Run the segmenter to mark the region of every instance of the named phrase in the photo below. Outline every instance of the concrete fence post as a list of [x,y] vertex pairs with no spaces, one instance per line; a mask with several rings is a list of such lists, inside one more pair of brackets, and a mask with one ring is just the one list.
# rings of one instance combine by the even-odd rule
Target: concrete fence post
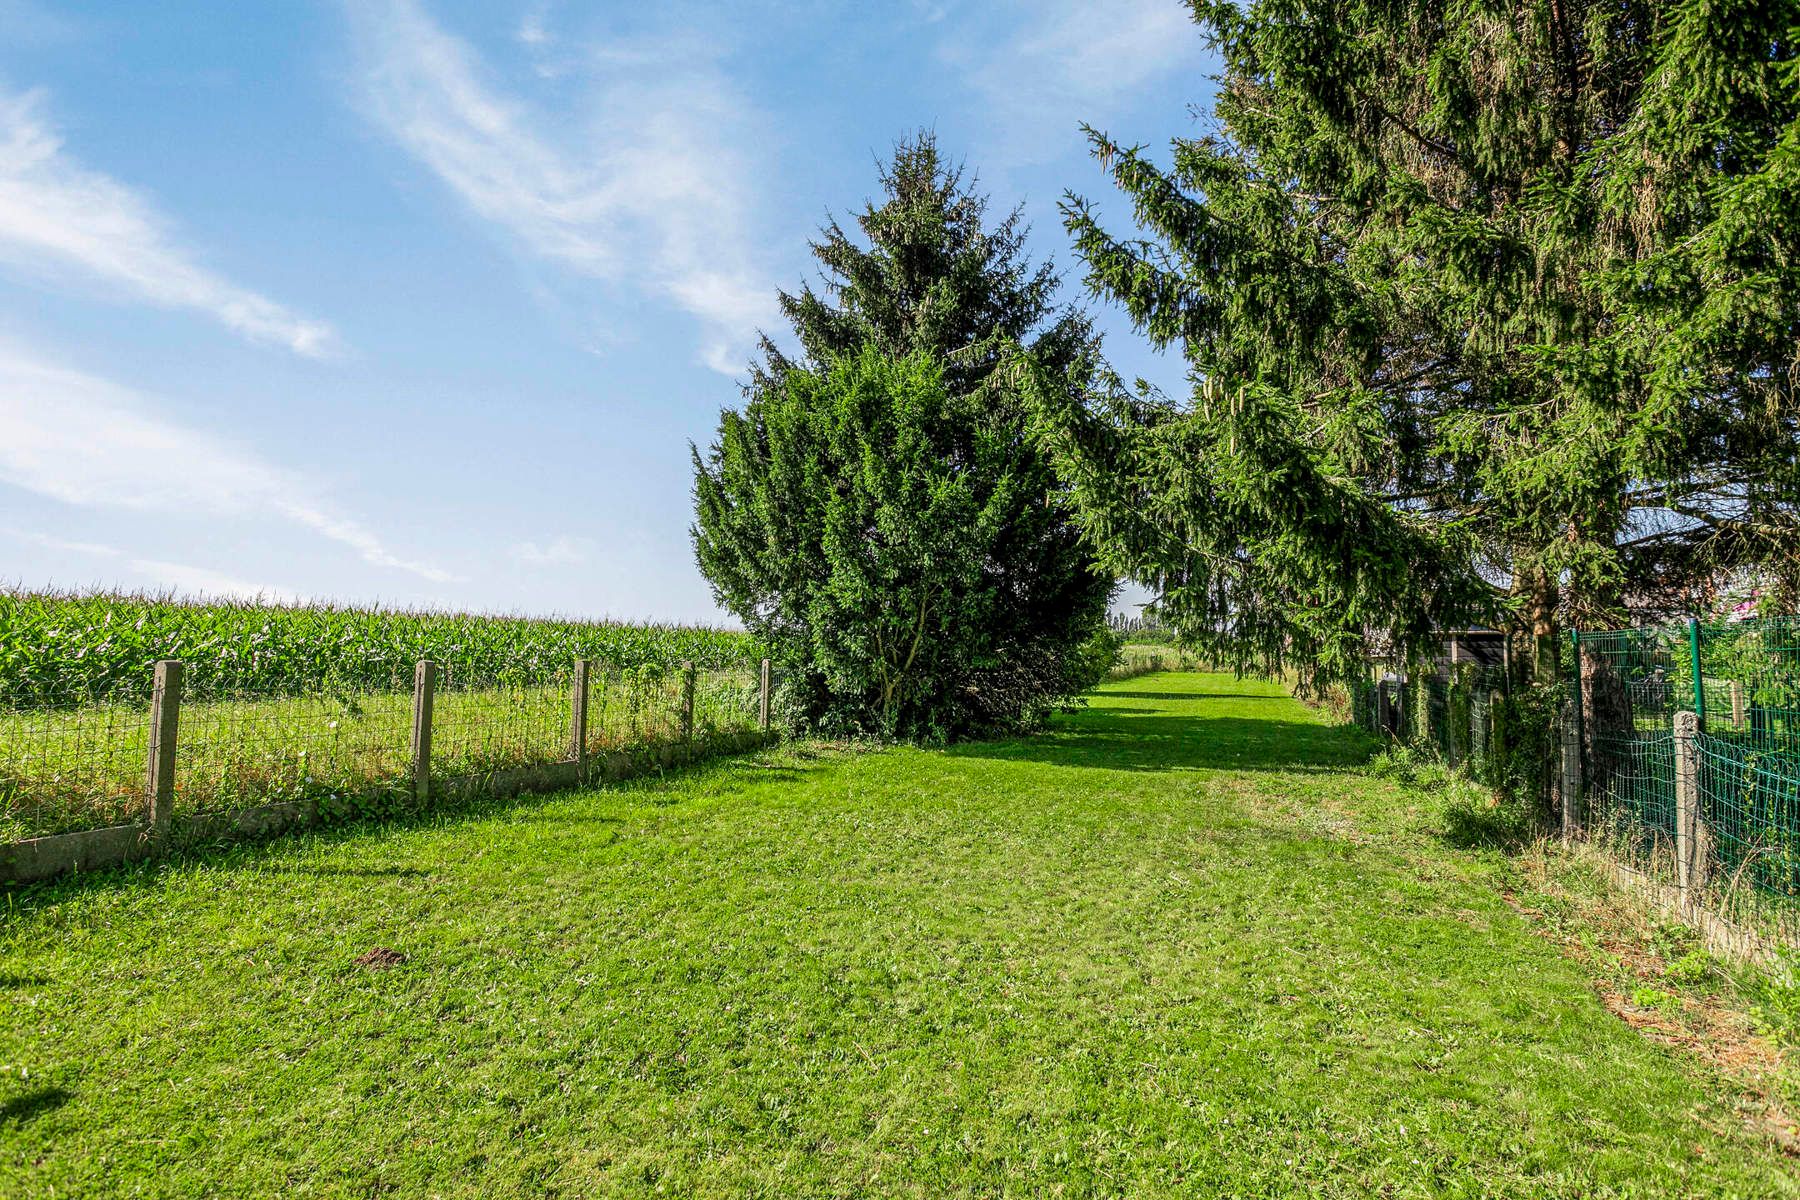
[[1675,713],[1674,732],[1676,799],[1676,852],[1678,884],[1684,906],[1697,905],[1707,885],[1710,860],[1707,832],[1701,817],[1698,740],[1700,719],[1697,713],[1684,711]]
[[1567,843],[1573,840],[1579,830],[1582,780],[1581,735],[1576,709],[1577,699],[1564,710],[1561,722],[1561,783],[1562,797],[1561,830],[1562,840]]
[[156,662],[151,712],[146,778],[147,822],[152,837],[161,837],[168,831],[173,812],[180,707],[182,691],[183,665],[179,660],[167,659]]
[[412,744],[412,773],[415,799],[421,804],[429,800],[430,784],[434,698],[437,674],[437,663],[423,659],[416,664],[413,711]]
[[1737,679],[1730,682],[1730,697],[1733,726],[1739,729],[1743,728],[1745,719],[1746,695],[1744,684]]
[[585,659],[577,659],[574,663],[571,702],[571,758],[579,765],[585,765],[587,754],[588,734],[590,662]]
[[696,676],[696,669],[691,661],[684,660],[681,664],[681,698],[680,703],[681,739],[686,742],[692,739],[694,731]]
[[770,729],[771,706],[771,661],[767,658],[763,658],[760,663],[759,680],[759,729],[765,733]]

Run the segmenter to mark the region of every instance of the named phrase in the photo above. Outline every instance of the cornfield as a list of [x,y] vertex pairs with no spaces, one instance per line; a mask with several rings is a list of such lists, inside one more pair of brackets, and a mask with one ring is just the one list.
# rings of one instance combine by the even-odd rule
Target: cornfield
[[753,668],[762,651],[743,633],[701,626],[633,624],[340,606],[273,606],[254,603],[194,602],[177,597],[118,593],[52,593],[0,590],[0,711],[148,701],[154,664],[159,658],[181,659],[187,666],[186,694],[192,699],[259,699],[408,689],[416,662],[430,658],[460,685],[518,686],[553,678],[580,657],[618,670],[690,660],[700,669]]

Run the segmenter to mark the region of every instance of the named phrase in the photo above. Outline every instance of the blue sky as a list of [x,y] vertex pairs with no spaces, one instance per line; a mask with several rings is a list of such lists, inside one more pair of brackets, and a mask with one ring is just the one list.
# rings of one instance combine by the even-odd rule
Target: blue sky
[[[630,618],[719,619],[690,551],[689,441],[706,443],[763,326],[780,336],[773,293],[813,274],[805,242],[827,215],[852,210],[875,188],[875,163],[900,135],[927,126],[977,173],[999,209],[1024,203],[1038,254],[1079,282],[1054,206],[1070,187],[1126,220],[1078,133],[1081,120],[1152,147],[1189,132],[1210,93],[1208,56],[1175,0],[839,3],[454,3],[449,0],[91,4],[0,0],[0,577],[29,585],[107,585]],[[1149,353],[1114,312],[1098,308],[1110,356],[1122,371],[1178,387],[1180,363]]]

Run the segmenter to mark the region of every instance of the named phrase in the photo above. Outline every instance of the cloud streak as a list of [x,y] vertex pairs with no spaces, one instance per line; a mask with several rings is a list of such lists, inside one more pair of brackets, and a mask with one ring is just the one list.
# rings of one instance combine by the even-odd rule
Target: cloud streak
[[528,253],[581,277],[645,289],[693,315],[702,324],[702,361],[728,374],[740,369],[756,330],[774,317],[773,292],[752,268],[745,225],[751,202],[743,182],[751,176],[744,105],[722,78],[688,47],[629,46],[594,55],[585,65],[595,85],[583,114],[544,119],[488,82],[488,71],[468,44],[442,30],[415,0],[358,0],[347,8],[361,63],[361,106],[373,122],[434,175],[471,211],[499,228]]
[[[1188,8],[1176,0],[1117,0],[1103,5],[1083,0],[1049,0],[1021,10],[1008,9],[1001,19],[1018,32],[1008,36],[989,36],[960,21],[940,45],[939,58],[959,70],[983,99],[1003,157],[1017,163],[1046,161],[1066,153],[1081,121],[1103,122],[1118,104],[1138,95],[1157,80],[1186,70],[1195,76],[1192,95],[1180,95],[1182,101],[1194,99],[1208,86],[1200,76],[1209,58]],[[983,21],[995,20],[994,12],[983,10]]]
[[144,580],[149,586],[169,589],[193,596],[260,600],[272,603],[296,603],[306,598],[299,593],[281,586],[256,583],[205,567],[128,555],[124,550],[106,544],[65,540],[35,531],[4,529],[5,533],[23,542],[66,554],[77,554],[117,563],[121,569]]
[[533,567],[573,566],[586,562],[596,546],[591,539],[559,535],[544,543],[527,540],[516,544],[511,551],[512,557],[523,566]]
[[365,525],[321,500],[307,480],[207,433],[182,426],[156,415],[141,396],[112,382],[39,360],[22,349],[0,343],[0,458],[0,481],[70,505],[222,517],[265,515],[285,520],[350,549],[371,566],[402,571],[433,582],[452,582],[456,577],[434,565],[397,556]]
[[196,263],[168,234],[165,222],[145,199],[130,188],[73,160],[44,114],[44,93],[36,91],[20,95],[0,92],[0,262],[24,274],[57,283],[67,283],[71,276],[114,289],[160,307],[200,311],[249,341],[280,346],[303,356],[322,357],[334,351],[337,338],[328,324],[298,316],[273,300],[237,285]]

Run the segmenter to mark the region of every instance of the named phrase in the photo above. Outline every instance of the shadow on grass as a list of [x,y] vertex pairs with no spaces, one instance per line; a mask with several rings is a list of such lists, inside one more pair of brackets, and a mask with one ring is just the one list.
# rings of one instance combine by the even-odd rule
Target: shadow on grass
[[72,1093],[60,1087],[45,1087],[32,1090],[0,1104],[0,1128],[21,1126],[45,1114],[61,1107],[73,1098]]
[[1124,690],[1108,690],[1095,694],[1103,698],[1117,698],[1188,702],[1216,700],[1286,702],[1292,698],[1284,695],[1275,695],[1232,693],[1213,693]]
[[381,867],[359,868],[327,866],[302,866],[268,863],[262,863],[250,868],[260,873],[303,875],[317,877],[413,878],[427,877],[432,873],[422,868],[412,867]]
[[719,756],[626,779],[506,796],[470,796],[427,806],[367,814],[261,837],[246,837],[187,845],[162,856],[21,884],[0,883],[0,912],[11,918],[65,901],[77,895],[156,886],[165,873],[198,865],[273,875],[408,877],[434,874],[420,867],[359,868],[296,864],[285,859],[296,851],[313,852],[402,831],[508,815],[520,820],[615,822],[622,818],[573,816],[537,811],[579,792],[602,791],[618,795],[636,795],[647,805],[660,807],[680,803],[679,788],[710,775],[759,784],[772,780],[795,780],[830,765],[836,755],[808,747],[788,745]]
[[1207,769],[1309,773],[1335,771],[1365,763],[1374,749],[1366,737],[1354,729],[1276,718],[1139,715],[1142,710],[1095,707],[1058,719],[1043,735],[1015,741],[958,745],[945,751],[953,757],[983,758],[1084,768],[1135,771]]

